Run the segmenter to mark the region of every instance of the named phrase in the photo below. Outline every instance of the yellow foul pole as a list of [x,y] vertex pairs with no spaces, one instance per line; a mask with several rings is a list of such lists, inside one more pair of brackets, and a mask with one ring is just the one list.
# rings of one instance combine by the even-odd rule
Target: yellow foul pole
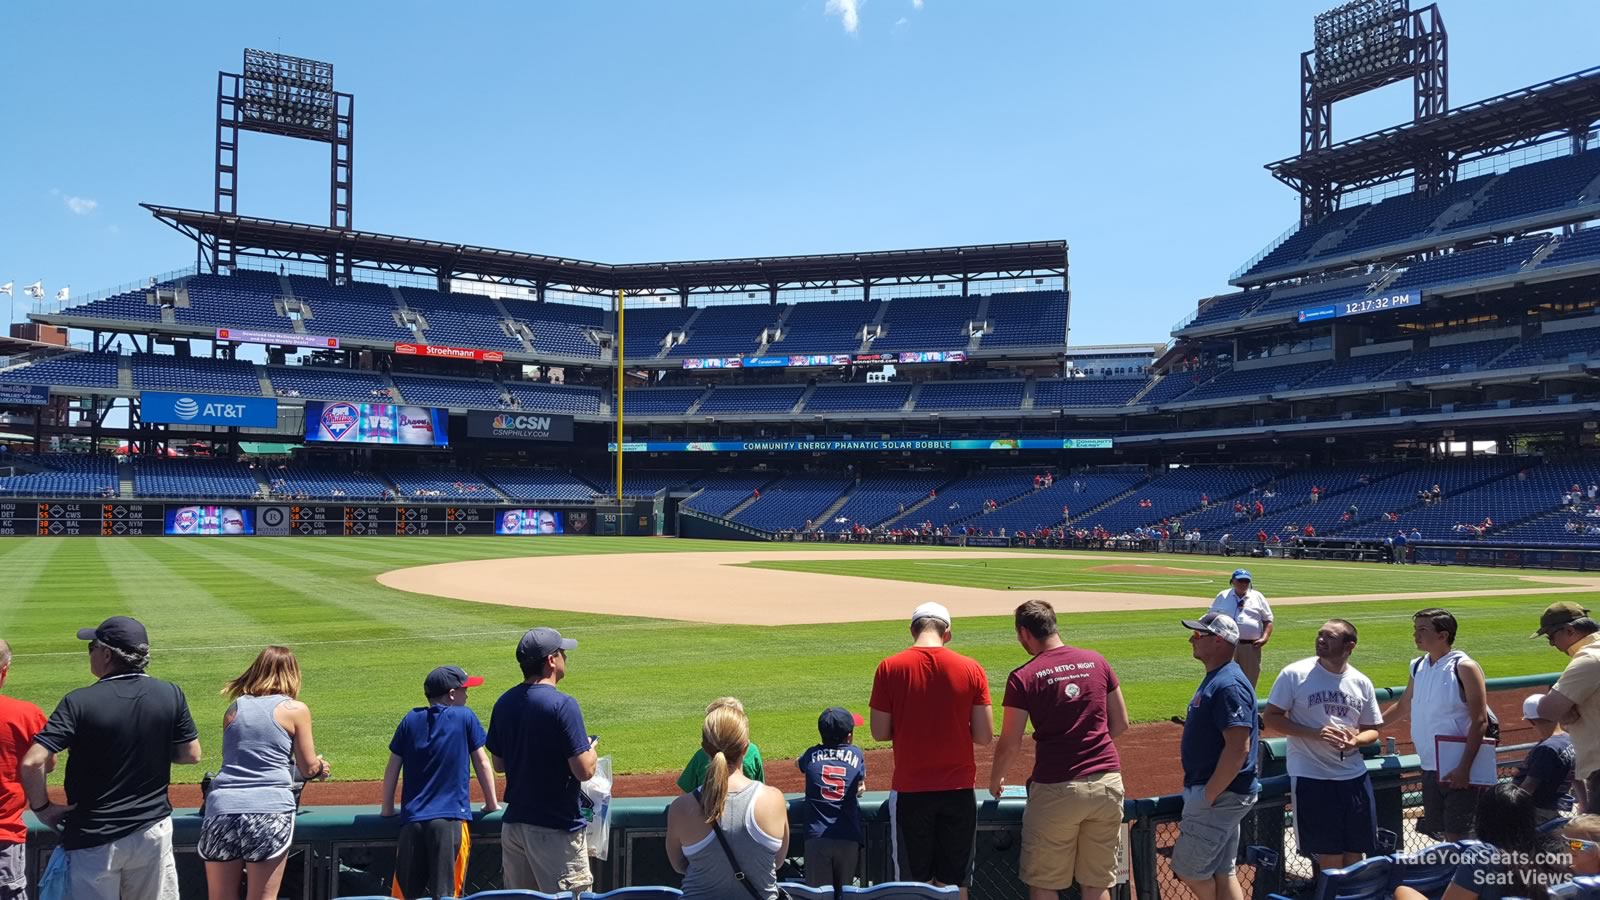
[[619,517],[622,513],[623,481],[624,390],[625,372],[624,368],[625,344],[624,317],[624,290],[618,289],[616,296],[616,310],[617,338],[615,347],[616,357],[616,420],[615,491]]

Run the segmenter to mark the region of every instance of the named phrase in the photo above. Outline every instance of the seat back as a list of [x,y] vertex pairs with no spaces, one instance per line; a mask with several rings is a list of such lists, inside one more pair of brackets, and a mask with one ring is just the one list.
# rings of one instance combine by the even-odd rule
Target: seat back
[[1394,857],[1394,864],[1391,870],[1390,890],[1404,885],[1434,900],[1441,897],[1453,877],[1461,848],[1460,843],[1442,843],[1410,854],[1399,854]]
[[1393,859],[1386,857],[1374,857],[1340,869],[1329,869],[1322,872],[1321,886],[1317,896],[1321,900],[1384,900],[1393,893],[1390,887]]
[[819,900],[836,900],[832,887],[815,887],[796,882],[782,882],[778,886],[791,897],[800,900],[804,898],[819,898]]
[[1600,900],[1600,876],[1579,876],[1571,881],[1549,887],[1548,893],[1551,900]]
[[461,898],[461,900],[520,900],[574,900],[574,896],[571,892],[549,893],[531,890],[515,889],[497,889],[483,891]]
[[936,887],[925,883],[911,882],[885,882],[870,887],[860,888],[851,886],[844,889],[845,895],[851,897],[873,898],[873,900],[931,900],[931,898],[946,898],[959,896],[959,890],[956,886]]
[[682,892],[675,888],[660,886],[635,886],[618,888],[602,893],[595,893],[587,892],[582,895],[583,900],[666,900],[683,897]]

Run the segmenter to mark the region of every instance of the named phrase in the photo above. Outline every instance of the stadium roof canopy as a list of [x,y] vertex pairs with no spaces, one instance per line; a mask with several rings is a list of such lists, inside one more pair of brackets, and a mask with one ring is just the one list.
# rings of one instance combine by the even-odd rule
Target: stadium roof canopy
[[618,265],[283,221],[143,204],[158,219],[198,242],[203,254],[226,241],[237,254],[286,259],[315,259],[348,267],[431,272],[444,279],[454,276],[476,276],[497,281],[560,285],[591,291],[668,292],[697,289],[851,282],[899,281],[1005,273],[1066,272],[1068,247],[1064,240],[836,254],[627,264]]
[[1278,179],[1298,189],[1303,184],[1327,183],[1349,190],[1380,184],[1416,167],[1419,160],[1443,153],[1452,163],[1499,153],[1529,144],[1554,133],[1589,129],[1600,117],[1600,66],[1489,98],[1419,122],[1411,122],[1334,144],[1329,147],[1267,164],[1266,168]]

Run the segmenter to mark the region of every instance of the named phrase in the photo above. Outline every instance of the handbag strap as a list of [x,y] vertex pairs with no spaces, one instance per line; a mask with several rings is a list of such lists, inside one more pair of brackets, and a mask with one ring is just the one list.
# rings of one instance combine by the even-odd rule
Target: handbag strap
[[733,871],[735,880],[740,883],[754,900],[762,900],[760,895],[738,863],[726,837],[718,822],[714,821],[710,823],[720,845]]

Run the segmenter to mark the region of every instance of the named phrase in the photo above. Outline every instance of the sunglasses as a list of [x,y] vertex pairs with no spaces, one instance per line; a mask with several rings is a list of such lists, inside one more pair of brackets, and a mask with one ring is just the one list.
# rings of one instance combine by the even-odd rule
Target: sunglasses
[[1567,843],[1570,850],[1574,852],[1584,852],[1594,850],[1600,847],[1600,845],[1593,841],[1574,838],[1568,838]]

